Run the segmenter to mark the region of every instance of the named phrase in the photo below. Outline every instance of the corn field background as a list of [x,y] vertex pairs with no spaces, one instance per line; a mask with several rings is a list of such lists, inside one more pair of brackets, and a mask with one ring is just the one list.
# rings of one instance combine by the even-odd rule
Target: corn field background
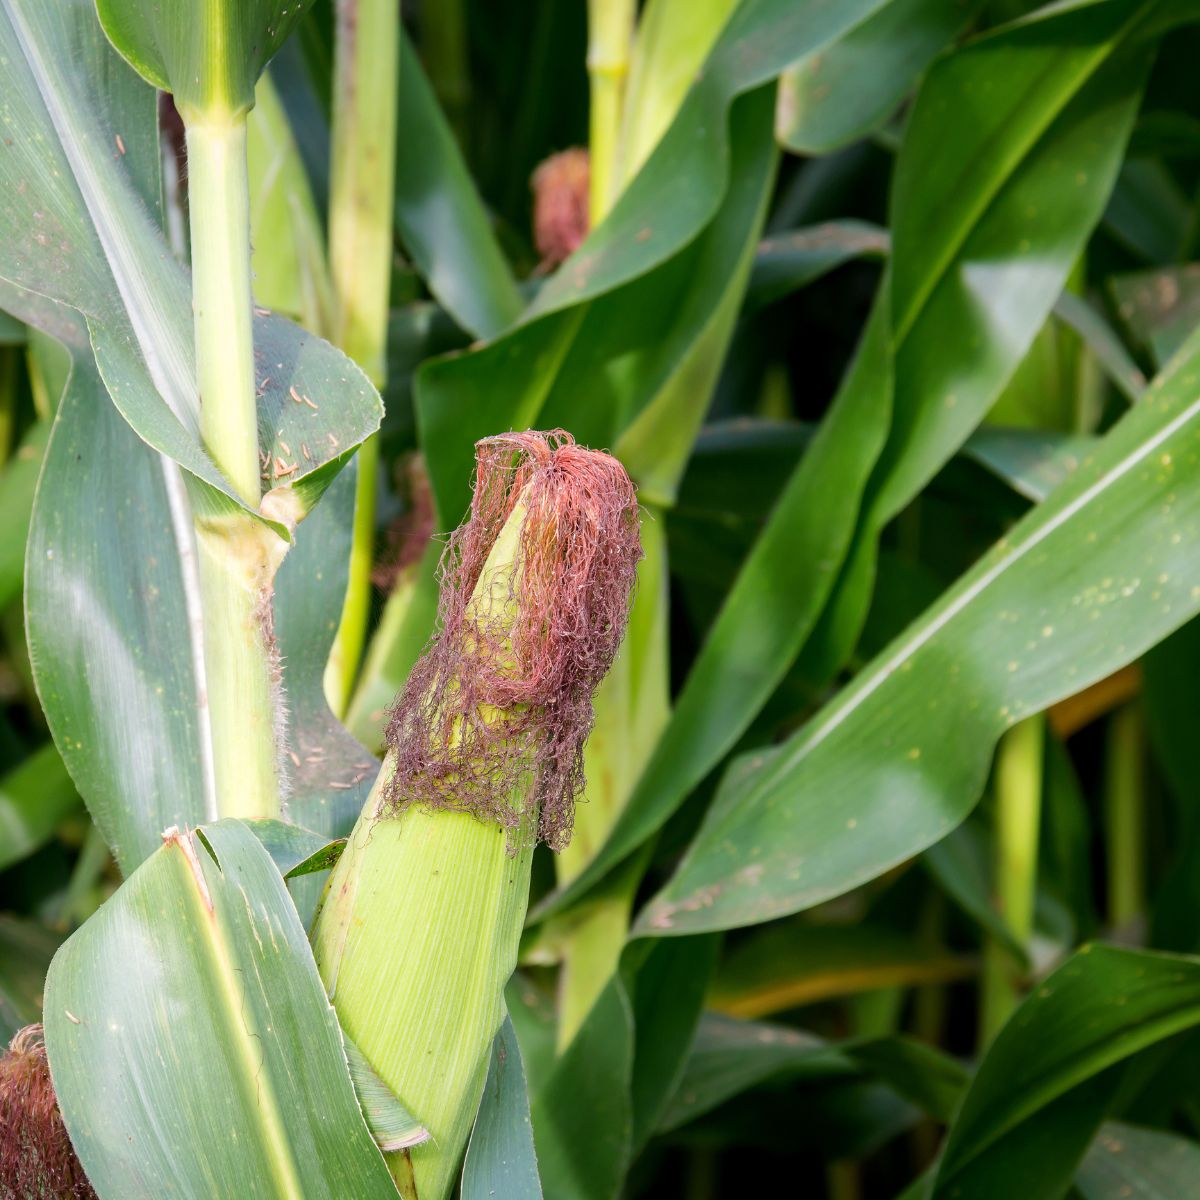
[[705,1200],[762,1194],[834,1200],[1200,1199],[1200,5],[1194,0],[19,0],[0,0],[0,1042],[0,1198],[320,1197],[425,1200]]

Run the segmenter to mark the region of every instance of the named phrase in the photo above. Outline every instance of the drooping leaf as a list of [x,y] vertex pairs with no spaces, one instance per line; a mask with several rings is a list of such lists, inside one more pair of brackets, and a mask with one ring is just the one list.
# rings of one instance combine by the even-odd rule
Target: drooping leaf
[[276,868],[253,834],[236,822],[225,822],[192,834],[174,835],[128,879],[119,892],[66,943],[54,960],[46,986],[46,1039],[58,1098],[75,1147],[100,1197],[125,1200],[171,1194],[197,1198],[219,1195],[395,1197],[395,1188],[358,1107],[336,1018],[329,1005],[305,937]]
[[1069,479],[1023,519],[991,552],[809,724],[721,796],[672,881],[644,912],[640,926],[645,932],[691,932],[750,923],[801,909],[852,887],[939,840],[966,815],[979,797],[995,740],[1013,723],[1129,663],[1200,609],[1200,581],[1190,549],[1200,524],[1200,494],[1186,469],[1200,430],[1200,406],[1193,387],[1200,370],[1200,343],[1192,343]]
[[1062,1195],[1122,1077],[1109,1068],[1162,1039],[1200,1023],[1200,964],[1195,960],[1097,945],[1084,947],[1028,997],[991,1045],[951,1126],[930,1193],[936,1198],[967,1195],[985,1200],[1017,1194],[1048,1198]]
[[397,226],[406,248],[434,296],[466,330],[481,338],[494,337],[517,320],[525,304],[498,244],[448,122],[435,97],[409,38],[402,33],[400,46],[395,207]]
[[516,1200],[541,1200],[542,1193],[532,1129],[529,1100],[520,1048],[510,1019],[506,1018],[496,1037],[486,1083],[464,1163],[461,1192],[462,1200],[489,1200],[500,1196]]

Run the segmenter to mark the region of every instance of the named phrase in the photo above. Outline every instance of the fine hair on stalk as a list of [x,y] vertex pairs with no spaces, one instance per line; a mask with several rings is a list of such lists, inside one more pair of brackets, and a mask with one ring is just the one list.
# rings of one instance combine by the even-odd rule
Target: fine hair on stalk
[[[413,805],[470,812],[508,829],[510,848],[535,835],[557,851],[570,841],[575,802],[583,787],[583,746],[593,722],[592,694],[613,662],[625,630],[641,549],[636,491],[622,465],[610,455],[578,446],[567,432],[557,431],[504,434],[477,442],[475,487],[469,517],[450,537],[442,557],[438,632],[412,672],[391,713],[386,739],[395,756],[395,769],[385,796],[385,809],[395,814]],[[492,579],[480,579],[500,532],[520,504],[520,529],[512,562],[494,565],[505,581],[497,599]],[[472,601],[492,587],[488,602]],[[521,822],[526,811],[537,814],[536,821]]]

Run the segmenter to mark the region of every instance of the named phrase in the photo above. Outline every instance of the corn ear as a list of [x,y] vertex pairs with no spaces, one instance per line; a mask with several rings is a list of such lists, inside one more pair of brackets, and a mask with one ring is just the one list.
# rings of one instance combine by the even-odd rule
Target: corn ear
[[503,989],[514,968],[527,903],[533,846],[539,836],[557,846],[568,836],[595,687],[614,659],[625,625],[639,550],[636,501],[627,476],[615,459],[575,447],[568,435],[528,433],[485,440],[478,448],[478,475],[471,517],[452,538],[444,563],[440,634],[411,675],[389,724],[390,753],[331,879],[313,933],[315,959],[344,1029],[380,1077],[431,1135],[428,1142],[388,1156],[401,1195],[431,1200],[449,1196],[485,1081],[490,1047],[504,1016]]

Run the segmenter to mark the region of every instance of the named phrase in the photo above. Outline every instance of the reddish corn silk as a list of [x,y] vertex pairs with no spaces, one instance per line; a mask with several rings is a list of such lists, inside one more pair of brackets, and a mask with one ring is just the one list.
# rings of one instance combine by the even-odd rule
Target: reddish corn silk
[[42,1026],[38,1023],[19,1030],[0,1059],[0,1197],[16,1197],[22,1200],[95,1200],[95,1194],[71,1145],[55,1096],[46,1053]]
[[535,245],[541,259],[538,269],[542,273],[553,270],[570,256],[585,239],[589,230],[589,193],[590,163],[588,151],[580,148],[572,148],[553,155],[543,161],[535,171],[531,182],[534,198],[533,227]]
[[[450,538],[442,558],[438,633],[413,670],[393,710],[386,736],[396,760],[384,807],[396,813],[412,805],[469,812],[509,829],[511,845],[534,835],[559,850],[570,840],[575,802],[583,786],[583,746],[593,722],[592,694],[614,660],[624,632],[641,549],[636,492],[622,465],[610,455],[576,445],[568,433],[557,431],[506,434],[477,442],[475,489],[469,517]],[[503,581],[503,603],[472,604],[472,594],[496,585],[482,574],[502,529],[514,511],[520,524],[513,561],[489,566],[488,573]],[[518,833],[526,810],[538,817]]]

